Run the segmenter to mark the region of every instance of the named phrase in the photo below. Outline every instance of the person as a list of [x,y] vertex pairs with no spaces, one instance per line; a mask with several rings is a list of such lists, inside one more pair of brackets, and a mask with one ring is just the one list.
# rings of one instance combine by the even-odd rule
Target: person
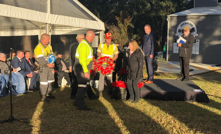
[[94,40],[95,36],[95,33],[92,31],[88,31],[86,35],[86,38],[81,41],[76,50],[74,68],[74,72],[76,75],[77,76],[78,88],[76,96],[74,103],[74,105],[78,107],[78,110],[90,111],[91,109],[86,106],[84,101],[85,93],[88,87],[90,78],[90,74],[89,70],[91,69],[92,65],[93,54],[93,50],[90,44]]
[[[11,52],[9,56],[10,56],[7,60],[7,61],[11,61],[15,56],[15,52],[13,52],[15,51]],[[11,57],[12,57],[12,58],[11,59]]]
[[55,67],[56,68],[55,71],[56,69],[58,74],[57,79],[57,83],[60,88],[61,82],[63,77],[65,78],[69,86],[70,83],[71,84],[70,78],[69,75],[69,70],[66,70],[69,68],[67,68],[65,63],[63,59],[62,58],[62,54],[60,53],[58,53],[56,54]]
[[37,89],[39,89],[39,83],[40,85],[39,81],[40,77],[38,71],[38,69],[36,67],[32,58],[30,58],[30,51],[25,51],[24,54],[26,61],[25,59],[26,62],[30,68],[33,74],[33,77],[35,77],[35,81],[32,80],[30,84],[29,89],[34,89],[34,87]]
[[36,73],[34,72],[32,72],[32,71],[28,64],[27,63],[25,58],[24,57],[24,52],[20,50],[18,50],[15,57],[13,58],[12,62],[12,66],[17,69],[20,69],[19,73],[20,72],[23,76],[25,81],[26,78],[31,78],[31,83],[29,89],[30,92],[33,92],[35,89],[33,87],[36,81],[37,77]]
[[[77,40],[78,41],[72,44],[71,45],[69,49],[69,71],[72,72],[72,76],[73,82],[72,84],[71,99],[75,99],[75,97],[77,93],[78,85],[76,75],[73,70],[73,66],[75,62],[75,58],[76,50],[79,44],[84,38],[84,34],[77,34],[76,38]],[[91,85],[87,85],[88,87],[86,91],[87,92],[87,96],[88,96],[90,100],[94,100],[100,98],[94,94],[90,86]]]
[[[118,53],[119,53],[117,45],[111,42],[111,41],[113,38],[112,34],[108,32],[107,34],[106,32],[105,38],[106,42],[104,43],[100,43],[100,44],[97,50],[97,56],[100,57],[100,56],[102,57],[106,56],[112,58],[114,62],[118,57]],[[102,93],[104,89],[104,84],[105,74],[104,76],[101,72],[100,74],[99,81],[99,85],[98,89],[99,91],[101,97],[102,95]],[[108,93],[111,94],[112,90],[112,74],[108,74],[110,75],[106,75],[107,79]],[[104,66],[108,66],[106,63]]]
[[52,85],[54,81],[54,63],[49,63],[48,60],[48,56],[51,54],[53,54],[53,51],[51,45],[49,44],[50,40],[50,36],[47,34],[45,33],[41,35],[41,40],[39,44],[35,47],[34,52],[36,59],[40,66],[39,74],[40,76],[40,92],[42,97],[42,101],[45,102],[49,102],[48,98],[49,99],[55,99],[55,95],[54,97],[51,93],[52,89]]
[[141,46],[143,51],[145,55],[145,60],[148,76],[146,80],[143,81],[148,84],[150,83],[153,83],[153,79],[154,79],[153,75],[154,75],[153,65],[154,53],[155,41],[155,37],[152,31],[151,30],[151,26],[147,24],[144,27],[144,29],[146,34],[144,35],[143,42]]
[[143,64],[144,54],[140,47],[138,45],[136,41],[134,40],[133,40],[129,42],[129,50],[127,50],[128,57],[127,58],[127,68],[128,72],[127,81],[127,86],[130,97],[127,101],[132,101],[132,103],[138,103],[139,101],[140,95],[138,87],[138,83],[143,77]]
[[167,60],[166,59],[167,47],[167,43],[166,41],[163,47],[163,59]]
[[[0,96],[3,97],[6,95],[7,95],[7,88],[5,86],[9,84],[9,80],[10,68],[11,64],[10,61],[6,61],[6,55],[4,53],[0,53],[0,70],[1,70],[0,74],[0,78],[2,83],[2,87],[1,89],[2,91],[0,92]],[[12,87],[15,89],[13,90],[12,88],[12,94],[17,95],[18,95],[22,94],[26,92],[25,86],[25,82],[23,76],[17,69],[13,68],[11,75],[12,76],[11,81],[12,79],[11,83],[12,81]]]
[[117,44],[117,45],[119,52],[118,57],[115,63],[115,69],[113,73],[113,82],[117,81],[116,80],[116,76],[118,73],[118,72],[123,65],[124,50],[124,49],[121,45]]
[[189,65],[190,59],[192,55],[192,49],[195,38],[194,38],[193,34],[190,33],[190,28],[189,26],[185,26],[183,29],[184,31],[184,35],[181,36],[186,40],[186,44],[185,42],[184,44],[178,43],[179,51],[180,69],[181,69],[181,77],[179,78],[177,78],[177,80],[186,81],[190,80],[189,79]]

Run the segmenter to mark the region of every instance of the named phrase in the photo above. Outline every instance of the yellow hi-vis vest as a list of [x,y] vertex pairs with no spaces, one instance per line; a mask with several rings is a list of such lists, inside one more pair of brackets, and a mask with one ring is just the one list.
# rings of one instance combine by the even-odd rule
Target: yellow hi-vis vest
[[99,54],[100,52],[102,57],[106,56],[112,58],[116,55],[114,54],[118,54],[119,53],[118,50],[117,46],[114,44],[110,44],[108,48],[106,44],[107,43],[102,43],[104,44],[100,44],[97,51]]
[[93,51],[92,47],[88,44],[88,42],[83,39],[78,46],[76,50],[76,52],[75,56],[78,60],[79,58],[79,63],[80,63],[83,69],[84,73],[88,72],[89,71],[87,67],[93,59]]
[[37,59],[38,58],[43,57],[47,60],[48,56],[53,53],[51,45],[47,45],[47,47],[45,47],[40,43],[35,47],[34,52],[34,53]]

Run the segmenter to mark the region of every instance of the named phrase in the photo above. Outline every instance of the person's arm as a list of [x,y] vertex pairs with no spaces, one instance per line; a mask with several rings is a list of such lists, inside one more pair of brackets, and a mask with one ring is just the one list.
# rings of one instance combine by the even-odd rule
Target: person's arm
[[114,53],[114,58],[113,59],[114,61],[117,60],[119,52],[118,49],[117,45],[115,45],[115,49],[113,53]]
[[13,68],[14,68],[23,75],[25,76],[29,73],[25,72],[25,70],[22,70],[19,64],[19,62],[20,62],[18,58],[17,57],[12,60],[12,64]]
[[182,44],[181,43],[181,47],[186,48],[190,48],[194,42],[195,39],[193,35],[191,34],[192,35],[188,35],[190,36],[189,39],[187,39],[186,43]]
[[122,46],[118,44],[119,45],[117,45],[120,52],[123,53],[124,51],[123,47]]
[[138,68],[136,78],[138,79],[140,76],[140,72],[142,72],[143,68],[143,62],[144,58],[143,60],[144,57],[142,52],[140,50],[138,57],[137,56],[138,64]]
[[152,38],[150,38],[151,42],[151,51],[150,56],[151,54],[153,59],[155,45],[155,39],[153,34],[152,33]]
[[97,56],[100,57],[101,55],[102,50],[101,49],[101,42],[100,45],[98,47],[97,52]]
[[71,56],[72,52],[71,49],[73,45],[72,43],[69,48],[69,71],[72,72],[72,54]]
[[87,47],[89,46],[83,45],[82,44],[80,48],[78,48],[79,58],[79,62],[81,65],[83,69],[84,73],[86,73],[90,70],[87,69],[87,60],[89,48]]

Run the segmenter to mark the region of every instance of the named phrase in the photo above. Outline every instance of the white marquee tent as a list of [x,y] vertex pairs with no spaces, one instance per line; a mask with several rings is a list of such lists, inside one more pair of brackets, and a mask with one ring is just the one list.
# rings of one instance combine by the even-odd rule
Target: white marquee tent
[[51,35],[57,35],[70,34],[85,33],[89,30],[92,30],[101,34],[103,34],[104,29],[105,31],[104,23],[99,19],[85,7],[77,0],[0,0],[0,36],[23,36],[36,35],[40,35],[45,32]]

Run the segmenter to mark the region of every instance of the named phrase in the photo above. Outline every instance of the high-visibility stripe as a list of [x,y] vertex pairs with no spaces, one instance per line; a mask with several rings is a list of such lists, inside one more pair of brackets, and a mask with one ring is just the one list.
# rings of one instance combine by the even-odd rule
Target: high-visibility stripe
[[101,56],[105,56],[113,58],[114,56],[113,55],[109,55],[101,53]]
[[87,87],[87,85],[79,84],[78,83],[78,87]]
[[40,82],[40,84],[45,85],[49,84],[47,83],[49,82]]
[[48,83],[51,83],[55,81],[56,80],[48,80]]
[[[93,57],[90,47],[87,42],[83,40],[81,43],[87,44],[88,47],[90,52],[89,56],[86,58],[91,59],[93,58]],[[78,50],[77,48],[77,51],[75,55],[77,57],[79,57]]]
[[43,55],[40,55],[36,56],[36,58],[43,57],[45,56]]

